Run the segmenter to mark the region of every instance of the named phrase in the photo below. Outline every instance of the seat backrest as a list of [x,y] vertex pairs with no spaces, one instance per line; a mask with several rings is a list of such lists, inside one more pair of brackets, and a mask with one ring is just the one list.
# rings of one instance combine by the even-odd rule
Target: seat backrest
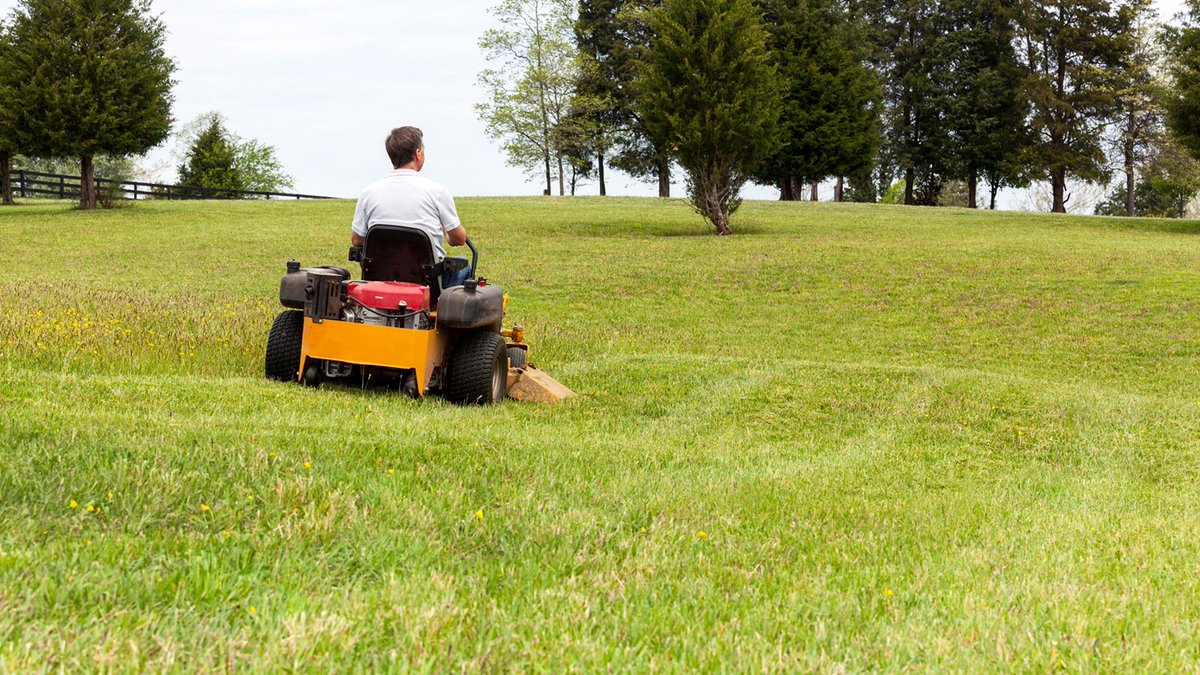
[[423,284],[430,287],[431,303],[434,307],[441,288],[441,264],[436,261],[433,244],[428,233],[424,230],[410,225],[379,223],[370,225],[364,245],[361,263],[363,281],[394,281]]

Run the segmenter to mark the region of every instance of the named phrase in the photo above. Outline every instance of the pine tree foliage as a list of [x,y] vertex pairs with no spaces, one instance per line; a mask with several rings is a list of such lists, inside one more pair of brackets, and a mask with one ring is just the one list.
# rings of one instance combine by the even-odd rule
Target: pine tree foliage
[[1170,73],[1173,87],[1166,104],[1167,123],[1181,146],[1195,157],[1200,158],[1200,0],[1188,0],[1184,24],[1170,35],[1169,44]]
[[648,12],[662,4],[661,0],[580,0],[575,32],[582,62],[577,91],[597,104],[596,120],[606,132],[602,139],[613,166],[637,178],[653,178],[658,181],[660,197],[670,197],[670,160],[664,141],[653,137],[638,111],[635,87],[641,56],[653,40],[653,33],[646,19]]
[[172,155],[180,168],[187,164],[200,137],[214,125],[218,126],[225,144],[231,148],[234,156],[233,167],[238,180],[231,182],[242,185],[245,190],[269,192],[280,192],[294,188],[294,178],[285,171],[274,146],[252,139],[243,138],[231,130],[229,120],[220,111],[208,111],[182,125],[174,132]]
[[[16,98],[12,93],[5,90],[5,78],[0,77],[0,205],[13,205],[11,182],[12,157],[16,151],[16,140],[13,133],[11,119],[11,113],[6,113],[5,109]],[[0,71],[6,71],[11,68],[12,46],[8,30],[4,21],[0,19]]]
[[978,182],[985,179],[990,187],[989,207],[995,209],[997,192],[1004,187],[1028,184],[1018,160],[1031,138],[1025,119],[1029,111],[1022,94],[1024,78],[1014,47],[1016,15],[1009,0],[943,0],[942,9],[945,33],[937,42],[933,58],[935,69],[943,73],[942,85],[947,91],[945,121],[950,137],[950,160],[944,163],[949,166],[951,175],[966,186],[965,207],[978,208]]
[[93,158],[98,154],[120,155],[141,154],[164,140],[170,131],[174,64],[163,49],[165,26],[152,12],[149,0],[22,0],[10,18],[11,58],[0,72],[0,89],[9,100],[2,123],[8,125],[21,151],[37,157],[79,156],[83,183],[81,207],[94,209],[97,197],[93,181]]
[[1020,55],[1028,74],[1025,91],[1031,107],[1030,124],[1035,138],[1024,159],[1033,174],[1050,182],[1053,197],[1052,212],[1066,213],[1066,184],[1069,176],[1088,181],[1104,181],[1109,173],[1103,143],[1108,126],[1118,109],[1116,93],[1119,85],[1117,76],[1135,45],[1130,30],[1138,5],[1145,5],[1144,0],[1116,3],[1111,0],[1019,0],[1020,17],[1018,43],[1024,49]]
[[869,171],[879,144],[880,133],[877,106],[880,95],[877,78],[864,64],[862,32],[856,21],[838,0],[761,0],[761,5],[770,37],[773,57],[783,84],[783,103],[778,146],[766,161],[758,177],[765,182],[779,185],[784,200],[798,198],[798,186],[833,176],[858,176]]
[[774,147],[780,105],[779,82],[767,44],[767,35],[759,13],[749,0],[667,0],[662,7],[650,13],[650,23],[656,37],[646,54],[637,85],[641,114],[653,136],[666,140],[676,161],[686,171],[690,203],[715,226],[718,235],[732,234],[728,218],[740,205],[740,190]]
[[197,196],[203,195],[216,198],[232,196],[230,192],[248,189],[237,166],[237,155],[236,148],[219,120],[213,119],[209,124],[196,138],[189,151],[185,161],[178,169],[180,183],[185,186],[205,188],[219,192],[197,192]]

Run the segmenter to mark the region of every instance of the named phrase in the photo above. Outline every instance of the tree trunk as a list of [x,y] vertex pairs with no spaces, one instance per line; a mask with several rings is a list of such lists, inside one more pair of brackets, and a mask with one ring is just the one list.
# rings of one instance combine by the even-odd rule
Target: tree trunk
[[81,159],[80,207],[83,209],[95,209],[97,205],[97,194],[95,180],[93,157],[84,155]]
[[968,179],[968,208],[973,209],[977,209],[978,207],[977,201],[978,183],[978,174],[975,170],[971,170]]
[[788,202],[797,200],[793,188],[792,181],[790,178],[786,178],[782,180],[781,179],[779,187],[781,193],[780,197],[780,201]]
[[817,181],[812,181],[810,184],[810,201],[815,202],[819,201],[818,189],[818,185],[819,185]]
[[1066,214],[1065,183],[1065,168],[1061,167],[1055,167],[1051,169],[1051,177],[1053,197],[1053,202],[1052,213]]
[[544,153],[545,176],[546,184],[544,191],[544,196],[552,196],[552,184],[551,161],[549,150],[547,149]]
[[997,184],[989,184],[990,192],[990,205],[989,209],[995,212],[996,208],[997,196],[999,188]]
[[11,152],[7,151],[0,151],[0,200],[4,206],[10,206],[14,204],[11,186]]
[[565,196],[564,177],[564,172],[563,157],[560,153],[557,157],[559,192],[559,196]]
[[661,160],[657,171],[659,187],[659,198],[670,198],[670,177],[669,160]]
[[708,217],[716,229],[718,236],[727,236],[733,234],[732,230],[729,226],[728,221],[728,214],[724,208],[714,198],[706,197]]
[[838,176],[836,180],[834,191],[834,201],[839,203],[843,202],[844,194],[844,177]]
[[1135,164],[1135,154],[1136,148],[1133,135],[1136,122],[1135,113],[1131,111],[1129,115],[1129,125],[1124,144],[1124,171],[1126,175],[1126,215],[1132,218],[1135,214],[1135,191],[1136,187]]
[[905,186],[904,205],[914,205],[914,192],[915,176],[913,168],[908,168],[905,172]]
[[606,196],[605,167],[605,158],[602,152],[598,153],[599,185],[599,192],[600,196]]

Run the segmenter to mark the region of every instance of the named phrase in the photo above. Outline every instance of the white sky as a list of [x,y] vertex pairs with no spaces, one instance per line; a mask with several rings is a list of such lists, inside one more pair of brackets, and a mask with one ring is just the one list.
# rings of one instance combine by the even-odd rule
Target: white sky
[[[167,50],[177,63],[174,116],[183,123],[210,109],[223,112],[234,132],[275,146],[285,169],[295,177],[298,192],[349,197],[391,168],[382,143],[390,128],[411,123],[425,131],[428,159],[424,174],[447,185],[453,194],[463,196],[542,194],[540,182],[528,180],[520,170],[505,165],[501,149],[487,138],[473,106],[482,97],[474,78],[486,65],[477,46],[478,37],[494,22],[487,10],[496,0],[456,0],[444,2],[401,0],[153,0],[154,11],[161,13],[169,31]],[[609,174],[609,195],[653,195],[657,187],[614,173]],[[1155,0],[1162,16],[1169,17],[1181,9],[1184,0]],[[750,188],[748,198],[777,198],[774,188]],[[17,0],[0,0],[0,13],[9,14]],[[596,194],[596,187],[588,184],[579,194]]]

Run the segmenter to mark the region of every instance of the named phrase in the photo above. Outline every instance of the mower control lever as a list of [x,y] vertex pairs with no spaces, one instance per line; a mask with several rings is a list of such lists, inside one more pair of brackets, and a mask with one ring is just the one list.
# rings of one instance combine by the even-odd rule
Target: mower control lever
[[478,251],[477,249],[469,237],[465,240],[465,244],[472,253],[471,269],[470,278],[476,278],[478,259]]

